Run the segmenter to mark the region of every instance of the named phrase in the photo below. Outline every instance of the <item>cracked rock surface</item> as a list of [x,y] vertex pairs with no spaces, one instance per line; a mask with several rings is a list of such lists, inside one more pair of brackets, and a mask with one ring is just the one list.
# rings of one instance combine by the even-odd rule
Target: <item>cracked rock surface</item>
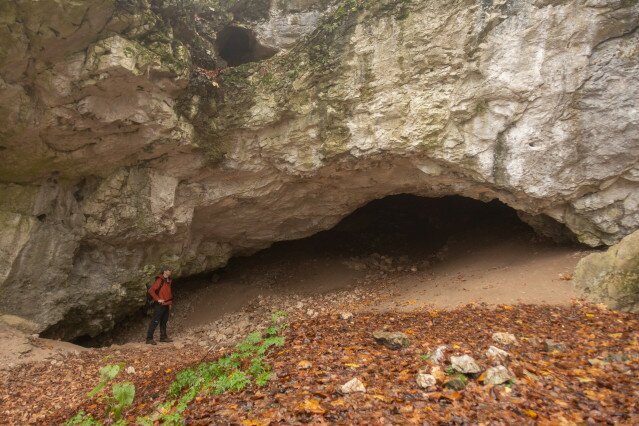
[[[543,234],[554,234],[557,223],[564,224],[578,241],[593,246],[614,244],[639,227],[639,2],[613,0],[533,1],[412,0],[344,1],[87,0],[80,2],[11,0],[0,5],[0,183],[0,318],[25,330],[68,339],[101,333],[144,303],[145,284],[161,263],[169,263],[181,277],[219,268],[233,255],[252,253],[276,241],[300,238],[331,227],[350,212],[374,199],[400,192],[426,196],[460,195],[486,201],[497,198],[520,212],[522,218]],[[243,27],[255,42],[278,53],[270,58],[231,67],[218,55],[217,34],[230,26]]]

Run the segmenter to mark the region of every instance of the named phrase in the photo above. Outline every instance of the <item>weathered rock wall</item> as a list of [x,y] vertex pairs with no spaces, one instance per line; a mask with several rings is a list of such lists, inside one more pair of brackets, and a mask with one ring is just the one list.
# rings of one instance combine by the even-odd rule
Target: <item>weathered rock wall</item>
[[[249,253],[279,240],[303,237],[332,226],[344,216],[372,199],[403,192],[432,196],[456,194],[483,200],[498,198],[519,211],[534,226],[542,227],[551,218],[566,225],[582,243],[611,245],[639,227],[639,2],[623,0],[523,1],[436,0],[330,1],[136,0],[14,1],[0,5],[0,177],[0,309],[6,321],[66,338],[103,331],[144,301],[144,283],[161,262],[173,264],[182,276],[221,267],[234,254]],[[249,29],[257,43],[280,52],[269,59],[225,69],[217,35],[230,25]]]
[[576,288],[588,297],[591,301],[604,303],[614,309],[624,310],[634,312],[639,312],[639,230],[626,237],[603,253],[594,253],[580,260],[575,270],[574,281]]

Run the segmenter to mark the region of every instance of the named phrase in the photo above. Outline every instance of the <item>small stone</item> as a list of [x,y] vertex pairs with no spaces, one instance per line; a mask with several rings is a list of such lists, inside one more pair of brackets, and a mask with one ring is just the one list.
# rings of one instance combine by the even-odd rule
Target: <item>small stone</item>
[[183,349],[185,347],[184,343],[179,342],[175,342],[174,345],[175,348],[178,349]]
[[527,341],[528,343],[534,346],[540,345],[542,342],[542,340],[536,337],[530,337],[532,338],[528,338]]
[[440,366],[434,366],[431,368],[431,372],[430,374],[439,382],[445,382],[447,378],[447,376]]
[[17,348],[17,352],[21,354],[25,354],[31,352],[32,348],[31,346],[27,345],[22,345]]
[[203,347],[208,345],[208,342],[205,340],[200,340],[198,343],[199,346],[203,346]]
[[341,313],[340,314],[340,318],[343,320],[347,321],[352,319],[353,318],[353,314],[350,312],[343,312]]
[[517,339],[513,334],[504,332],[496,332],[492,335],[492,339],[499,344],[506,346],[509,345],[517,345],[518,343]]
[[422,373],[418,373],[416,377],[416,381],[418,385],[422,388],[426,389],[436,385],[437,381],[437,380],[434,375]]
[[403,348],[408,347],[410,343],[410,341],[407,335],[401,332],[389,332],[378,330],[373,333],[373,336],[376,341],[391,349],[396,350]]
[[433,363],[438,364],[444,361],[445,359],[445,354],[448,349],[449,349],[447,345],[442,345],[438,347],[437,347],[430,357],[430,359]]
[[445,387],[458,391],[463,389],[467,386],[468,381],[467,377],[462,374],[457,374],[454,376],[449,380],[445,383]]
[[473,358],[468,355],[463,355],[461,356],[451,356],[451,362],[452,368],[456,371],[466,374],[473,374],[480,373],[481,369]]
[[546,352],[563,352],[567,350],[567,346],[561,342],[557,342],[551,339],[546,339],[544,342],[544,347]]
[[366,389],[363,383],[357,378],[354,378],[349,381],[343,385],[342,385],[340,389],[343,394],[348,394],[358,392],[366,392]]
[[125,370],[126,373],[129,374],[135,374],[136,372],[135,368],[132,366],[128,366]]
[[539,376],[538,376],[531,372],[525,369],[524,368],[523,373],[528,379],[538,382],[540,380]]
[[494,346],[490,346],[486,352],[486,357],[494,361],[503,362],[508,358],[510,354],[508,352]]
[[506,367],[500,365],[498,366],[489,368],[484,374],[485,374],[483,381],[485,385],[493,384],[494,385],[499,385],[505,383],[509,381],[514,380],[515,377],[510,373]]

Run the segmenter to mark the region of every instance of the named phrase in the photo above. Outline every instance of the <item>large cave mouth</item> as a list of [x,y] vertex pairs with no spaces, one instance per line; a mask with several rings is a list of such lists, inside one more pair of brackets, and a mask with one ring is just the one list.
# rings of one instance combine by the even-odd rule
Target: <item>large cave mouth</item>
[[229,67],[234,67],[245,63],[258,61],[270,58],[277,52],[277,50],[261,44],[252,30],[237,26],[228,26],[220,31],[217,35],[217,40],[216,45],[219,56],[225,61]]
[[[398,257],[405,256],[417,259],[433,256],[449,243],[462,240],[470,246],[484,246],[510,239],[525,241],[550,241],[547,236],[539,234],[523,221],[516,210],[497,200],[486,202],[460,196],[448,196],[436,198],[423,197],[410,194],[397,194],[374,200],[359,208],[344,218],[332,228],[298,240],[277,242],[269,248],[251,256],[232,259],[228,267],[232,268],[245,262],[253,262],[261,258],[288,259],[310,255],[339,258],[366,256],[373,254]],[[565,243],[569,241],[570,232],[561,224],[545,217],[555,234],[563,234]]]
[[[517,211],[498,201],[483,202],[459,196],[428,198],[401,193],[372,201],[348,215],[332,228],[298,240],[282,241],[251,255],[232,258],[226,267],[211,274],[175,280],[176,314],[170,328],[178,334],[193,327],[206,326],[225,314],[237,312],[252,304],[258,295],[274,295],[285,299],[299,294],[311,296],[350,290],[364,281],[366,285],[374,285],[384,277],[426,286],[434,282],[442,287],[458,286],[458,282],[445,281],[451,276],[463,275],[471,278],[464,284],[480,293],[493,291],[483,299],[490,303],[511,290],[511,282],[516,286],[532,271],[541,277],[538,293],[546,291],[544,287],[557,288],[557,272],[571,271],[570,267],[576,261],[574,245],[561,246],[539,235],[519,217]],[[79,339],[78,344],[97,345],[140,340],[149,319],[139,315],[117,326],[117,332],[86,341]],[[471,284],[473,277],[486,280],[486,289],[503,278],[503,286],[483,291],[484,283]],[[539,284],[534,279],[526,284],[525,292]],[[376,274],[371,281],[364,278],[371,274]]]

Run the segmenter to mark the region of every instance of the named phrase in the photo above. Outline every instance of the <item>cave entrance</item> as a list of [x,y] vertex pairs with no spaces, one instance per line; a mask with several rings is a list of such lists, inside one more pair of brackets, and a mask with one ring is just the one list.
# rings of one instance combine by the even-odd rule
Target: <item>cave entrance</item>
[[249,29],[237,26],[229,26],[218,32],[216,45],[219,56],[225,61],[229,67],[237,66],[245,63],[258,61],[271,58],[278,50],[262,45],[258,40],[254,32]]
[[[568,303],[574,295],[570,281],[559,279],[561,273],[571,273],[583,248],[570,244],[561,245],[537,235],[534,230],[520,219],[516,211],[498,201],[484,202],[457,196],[430,198],[401,194],[375,200],[356,210],[332,228],[303,239],[278,242],[270,247],[249,256],[232,258],[226,267],[211,274],[176,281],[175,292],[176,308],[170,327],[174,334],[210,324],[228,314],[235,315],[255,305],[260,296],[279,298],[294,307],[301,296],[315,300],[360,289],[364,293],[388,288],[388,297],[369,308],[393,310],[408,307],[433,306],[438,309],[474,302],[491,304],[524,302],[537,303]],[[141,339],[149,319],[141,316],[118,327],[118,335],[111,334],[105,342],[122,342]]]

